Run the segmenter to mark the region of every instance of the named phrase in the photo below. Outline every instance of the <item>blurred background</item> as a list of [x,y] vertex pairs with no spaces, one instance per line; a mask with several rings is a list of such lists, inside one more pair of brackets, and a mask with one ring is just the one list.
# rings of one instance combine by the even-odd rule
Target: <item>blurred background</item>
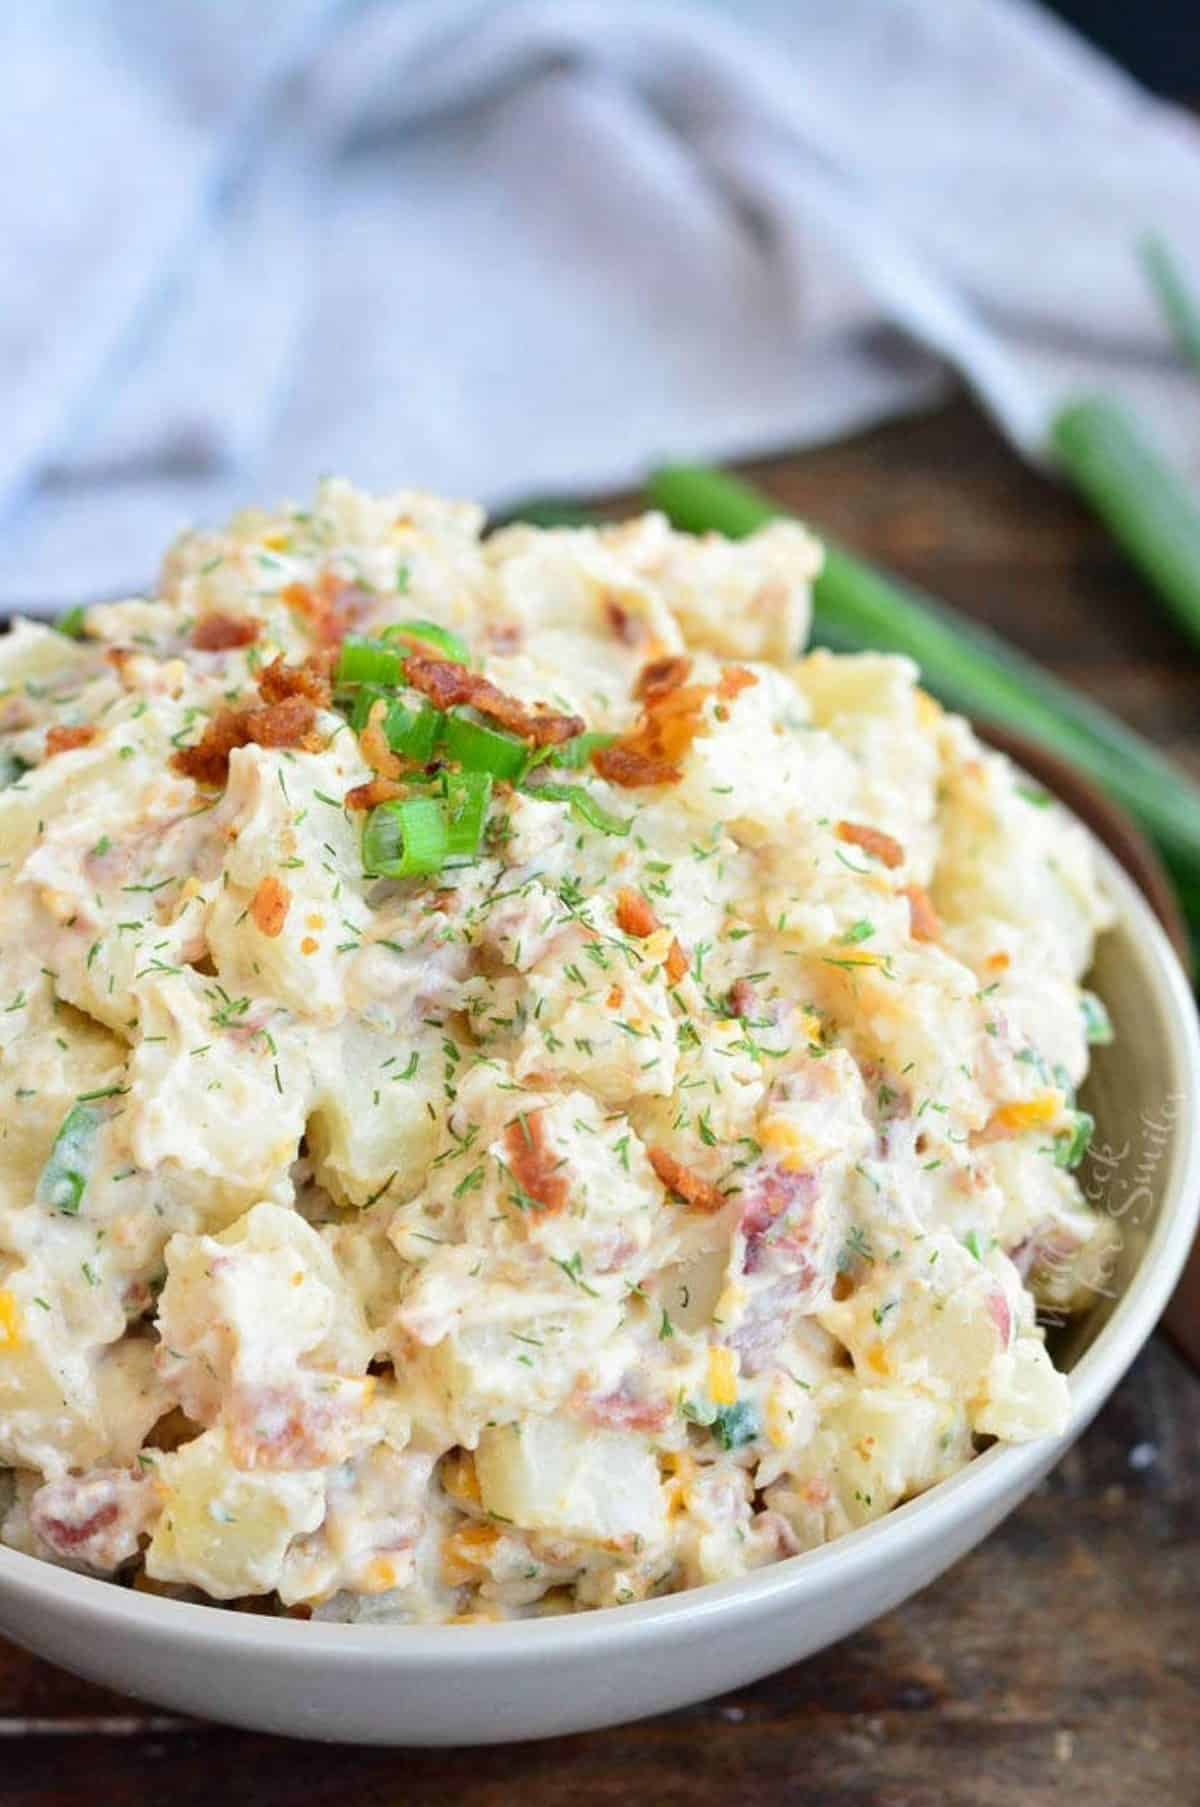
[[44,610],[145,585],[180,522],[218,520],[241,501],[303,495],[329,469],[376,488],[411,482],[507,506],[532,491],[598,494],[634,485],[662,457],[730,459],[829,442],[895,415],[927,410],[965,382],[1022,459],[1048,469],[1052,420],[1067,399],[1100,388],[1130,405],[1174,467],[1195,476],[1199,417],[1141,255],[1148,235],[1200,286],[1200,133],[1186,111],[1150,94],[1200,95],[1200,33],[1184,0],[1060,0],[1063,19],[1026,0],[171,0],[39,0],[0,17],[0,217],[4,219],[0,367],[7,407],[0,457],[0,605]]

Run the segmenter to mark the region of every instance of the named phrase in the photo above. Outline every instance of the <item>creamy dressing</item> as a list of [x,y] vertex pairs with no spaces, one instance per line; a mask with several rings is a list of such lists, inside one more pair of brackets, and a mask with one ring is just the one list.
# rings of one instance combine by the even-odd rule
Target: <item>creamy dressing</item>
[[[5,1540],[50,1560],[219,1601],[259,1595],[320,1617],[449,1621],[607,1606],[729,1577],[838,1536],[956,1471],[984,1437],[1037,1438],[1065,1423],[1068,1389],[1047,1354],[1036,1308],[1081,1309],[1105,1268],[1111,1240],[1071,1173],[1087,1134],[1073,1098],[1088,1063],[1085,971],[1108,914],[1084,831],[922,693],[908,661],[873,655],[800,657],[819,547],[783,522],[738,545],[675,535],[658,516],[594,530],[482,532],[478,511],[413,493],[371,498],[331,481],[309,511],[251,512],[171,549],[158,596],[89,609],[82,640],[19,622],[0,652],[0,1218],[0,1458],[16,1475]],[[682,658],[694,693],[671,781],[627,786],[588,771],[575,778],[627,833],[606,833],[563,803],[496,786],[480,856],[427,880],[379,881],[363,873],[362,812],[345,801],[373,772],[344,714],[322,707],[312,746],[238,744],[219,786],[198,785],[177,763],[221,710],[257,705],[259,675],[278,657],[290,668],[332,640],[330,597],[360,635],[416,617],[454,630],[503,693],[627,737],[645,717],[638,677],[651,662]]]

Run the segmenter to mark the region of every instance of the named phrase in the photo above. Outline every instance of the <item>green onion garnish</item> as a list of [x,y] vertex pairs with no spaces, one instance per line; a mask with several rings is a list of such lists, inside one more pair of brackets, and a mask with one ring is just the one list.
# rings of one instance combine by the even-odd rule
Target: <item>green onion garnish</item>
[[77,640],[84,638],[85,622],[85,609],[81,606],[76,606],[67,611],[53,623],[56,632],[64,636]]
[[444,716],[441,731],[441,743],[447,759],[459,765],[467,772],[486,774],[515,783],[522,777],[528,765],[529,755],[526,745],[514,736],[483,724],[466,715],[454,712]]
[[363,829],[362,852],[364,869],[368,875],[393,879],[428,876],[438,872],[445,862],[449,846],[449,833],[446,816],[439,802],[430,796],[378,804],[370,813]]
[[1054,1156],[1055,1166],[1072,1171],[1080,1165],[1089,1146],[1095,1127],[1093,1116],[1084,1111],[1074,1111],[1070,1129],[1059,1132],[1055,1137]]
[[444,793],[447,836],[447,859],[457,863],[475,859],[479,851],[492,790],[493,779],[490,773],[483,771],[464,771],[457,773],[445,773],[441,781]]
[[597,732],[586,732],[575,737],[550,750],[548,763],[571,770],[582,770],[586,768],[595,752],[612,744],[617,737],[613,734]]
[[416,640],[425,643],[434,651],[455,663],[466,665],[470,663],[470,654],[465,642],[451,631],[425,620],[410,620],[391,625],[383,630],[382,638],[387,642]]
[[571,501],[552,498],[535,497],[526,500],[505,511],[494,524],[498,527],[513,524],[528,525],[548,530],[595,525],[595,517],[589,510]]
[[382,722],[383,731],[392,750],[416,763],[425,764],[431,759],[444,719],[440,712],[423,700],[415,707],[396,698],[376,685],[363,685],[356,692],[349,716],[350,724],[358,734],[367,727],[374,704],[383,701],[386,707]]
[[404,658],[393,649],[373,640],[351,637],[347,637],[342,643],[335,672],[335,682],[339,684],[353,684],[368,683],[395,688],[401,682]]
[[585,786],[563,783],[544,783],[527,787],[526,794],[541,800],[567,804],[577,819],[593,829],[610,836],[622,836],[628,833],[631,825],[630,819],[618,817],[606,809]]
[[388,694],[378,685],[364,684],[355,691],[348,718],[351,726],[356,733],[360,733],[368,726],[371,710],[377,701],[388,701]]
[[443,720],[441,713],[428,703],[423,703],[414,709],[402,701],[392,701],[382,724],[391,750],[415,762],[425,764],[432,758]]
[[1080,1007],[1087,1042],[1092,1045],[1110,1045],[1114,1039],[1113,1027],[1107,1010],[1101,999],[1095,993],[1085,990],[1080,994]]
[[38,1181],[36,1196],[39,1201],[62,1213],[74,1215],[79,1213],[86,1186],[96,1134],[102,1120],[102,1113],[86,1103],[77,1103],[68,1112],[59,1129]]
[[731,1450],[753,1440],[759,1433],[760,1425],[754,1405],[749,1400],[740,1400],[731,1406],[718,1409],[712,1422],[712,1434],[724,1450]]

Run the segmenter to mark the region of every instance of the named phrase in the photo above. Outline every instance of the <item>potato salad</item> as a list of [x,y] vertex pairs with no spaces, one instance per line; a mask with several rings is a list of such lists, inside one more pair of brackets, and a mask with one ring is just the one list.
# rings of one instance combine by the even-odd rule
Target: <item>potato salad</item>
[[819,544],[782,521],[739,543],[675,534],[658,515],[594,529],[484,531],[479,509],[410,491],[374,498],[331,480],[308,508],[242,512],[224,532],[188,532],[167,554],[156,595],[76,610],[54,627],[20,620],[0,642],[0,1440],[3,1540],[21,1551],[148,1591],[322,1618],[460,1623],[611,1606],[726,1579],[840,1537],[956,1472],[986,1442],[1053,1435],[1069,1405],[1040,1320],[1083,1308],[1112,1256],[1108,1222],[1087,1208],[1075,1176],[1092,1126],[1075,1095],[1107,1016],[1081,983],[1108,912],[1085,831],[926,694],[904,658],[803,652]]

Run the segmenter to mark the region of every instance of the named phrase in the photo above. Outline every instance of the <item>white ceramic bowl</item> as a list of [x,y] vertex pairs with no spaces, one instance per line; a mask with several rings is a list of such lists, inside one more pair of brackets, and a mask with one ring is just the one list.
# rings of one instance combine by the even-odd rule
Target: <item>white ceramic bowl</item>
[[0,1548],[0,1627],[19,1643],[92,1679],[177,1709],[283,1734],[389,1744],[462,1744],[538,1737],[613,1723],[680,1706],[752,1680],[840,1639],[924,1586],[983,1537],[1024,1497],[1086,1426],[1150,1334],[1179,1276],[1195,1230],[1200,1194],[1200,1048],[1195,1010],[1183,973],[1147,905],[1114,861],[1103,855],[1120,922],[1101,944],[1094,977],[1117,1026],[1117,1045],[1099,1051],[1086,1096],[1098,1121],[1101,1161],[1091,1170],[1122,1230],[1123,1244],[1111,1294],[1066,1333],[1057,1358],[1070,1369],[1072,1416],[1061,1438],[1015,1447],[995,1446],[947,1482],[841,1541],[739,1579],[635,1606],[507,1625],[418,1629],[320,1624],[238,1614],[136,1593]]

